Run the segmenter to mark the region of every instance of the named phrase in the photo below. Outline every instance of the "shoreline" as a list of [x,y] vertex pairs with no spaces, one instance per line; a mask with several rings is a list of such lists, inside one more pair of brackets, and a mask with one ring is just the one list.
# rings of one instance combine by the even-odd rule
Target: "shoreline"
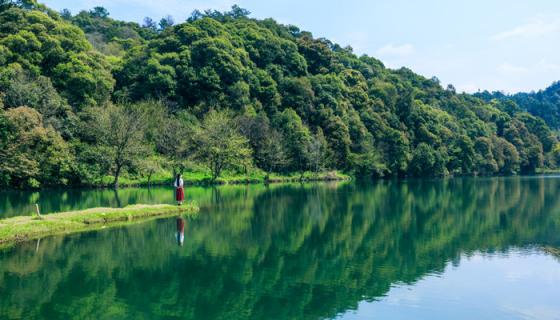
[[[210,181],[210,178],[191,179],[183,177],[184,186],[213,186],[253,184],[269,184],[307,182],[349,181],[356,179],[355,177],[337,172],[336,171],[313,174],[305,173],[303,180],[298,176],[273,176],[266,180],[260,177],[232,177],[220,178],[215,181]],[[32,191],[55,190],[88,189],[115,189],[110,183],[98,183],[100,184],[65,185],[59,185],[47,186],[34,189],[20,189],[12,188],[0,189],[0,191],[23,191],[28,190]],[[127,182],[126,180],[120,183],[117,189],[139,187],[162,186],[172,186],[174,177],[170,176],[163,179],[158,179],[154,182],[148,183],[144,181],[137,181]]]
[[154,219],[176,215],[185,215],[190,216],[195,214],[199,211],[199,207],[190,201],[182,206],[168,205],[133,205],[122,208],[95,208],[77,211],[54,213],[40,216],[36,215],[32,216],[18,216],[0,220],[0,250],[9,248],[19,243],[51,236],[72,234],[126,225],[148,221]]
[[[303,183],[316,182],[356,181],[360,181],[364,179],[363,177],[344,174],[337,171],[321,173],[316,176],[308,175],[301,179],[295,176],[277,177],[273,177],[267,180],[260,178],[242,177],[244,178],[221,178],[213,182],[208,179],[187,179],[183,178],[185,186],[193,186],[210,187],[214,186],[262,184]],[[546,171],[541,171],[530,174],[492,175],[487,176],[483,175],[451,175],[435,177],[393,177],[371,178],[372,181],[385,181],[390,180],[405,181],[443,179],[466,178],[496,178],[515,177],[538,176],[548,176],[560,174],[560,170],[550,170]],[[36,192],[52,190],[77,190],[116,189],[110,184],[83,184],[81,185],[56,185],[37,188],[10,188],[0,189],[0,192],[16,192],[27,191]],[[173,178],[171,176],[164,179],[160,179],[155,182],[149,183],[143,181],[119,183],[119,187],[116,190],[129,188],[171,186],[173,182]]]

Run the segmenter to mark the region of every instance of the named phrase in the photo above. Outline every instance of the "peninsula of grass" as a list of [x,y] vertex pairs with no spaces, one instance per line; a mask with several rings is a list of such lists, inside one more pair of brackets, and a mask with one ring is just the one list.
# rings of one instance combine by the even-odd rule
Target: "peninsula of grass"
[[19,216],[0,220],[0,248],[5,248],[17,243],[49,236],[82,232],[123,225],[135,222],[140,222],[156,218],[177,215],[191,215],[196,213],[200,209],[194,204],[190,203],[182,206],[164,205],[134,205],[123,208],[96,208],[78,211],[51,214],[39,216]]

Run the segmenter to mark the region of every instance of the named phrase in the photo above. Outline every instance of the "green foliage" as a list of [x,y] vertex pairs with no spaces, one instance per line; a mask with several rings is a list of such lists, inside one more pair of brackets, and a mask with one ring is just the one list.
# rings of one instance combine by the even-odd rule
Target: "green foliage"
[[72,122],[76,120],[75,115],[65,99],[61,97],[48,77],[42,76],[34,76],[18,67],[19,68],[7,68],[0,75],[0,90],[4,92],[3,101],[6,108],[16,108],[21,106],[25,106],[33,108],[42,114],[46,126],[51,126],[59,132],[65,138],[71,138],[74,130]]
[[275,118],[275,124],[281,132],[285,140],[287,157],[289,158],[288,170],[303,173],[309,168],[309,147],[311,143],[311,136],[308,128],[303,123],[301,119],[295,111],[291,109],[286,109]]
[[546,124],[555,129],[560,128],[560,82],[556,81],[546,89],[537,92],[527,93],[519,93],[509,96],[499,92],[491,92],[486,91],[476,94],[476,96],[488,101],[495,99],[508,103],[508,101],[514,104],[516,108],[527,111],[531,114],[544,120]]
[[102,151],[110,161],[111,165],[111,172],[114,177],[113,186],[118,188],[119,178],[123,169],[133,169],[149,152],[145,140],[149,117],[150,113],[145,104],[127,104],[123,105],[110,105],[99,112],[97,120],[97,128],[98,140],[102,147]]
[[412,155],[412,159],[411,164],[408,169],[410,173],[414,176],[442,176],[446,175],[445,160],[445,156],[443,151],[438,150],[434,150],[431,146],[426,143],[422,142],[415,149]]
[[479,137],[475,142],[475,150],[477,153],[477,158],[476,162],[477,166],[477,172],[482,175],[490,175],[494,174],[499,170],[498,165],[495,160],[492,151],[492,143],[490,139],[485,137]]
[[0,185],[25,188],[30,187],[61,185],[67,184],[72,172],[71,164],[73,159],[68,146],[58,133],[51,127],[44,127],[42,116],[36,110],[26,107],[20,107],[0,112],[0,168]]
[[[250,169],[286,174],[333,169],[371,177],[387,177],[533,173],[545,166],[554,167],[557,162],[553,153],[557,138],[549,126],[555,125],[558,84],[536,94],[509,96],[484,92],[476,95],[458,94],[452,85],[443,89],[437,78],[426,79],[405,68],[390,70],[373,57],[357,57],[352,51],[293,26],[282,25],[271,19],[261,20],[250,18],[248,11],[235,6],[229,12],[197,11],[184,23],[175,24],[170,17],[163,18],[158,27],[153,19],[145,18],[144,26],[112,19],[106,9],[99,7],[73,15],[67,10],[59,14],[33,1],[15,2],[3,6],[0,12],[0,102],[9,110],[23,106],[31,107],[41,115],[42,126],[57,133],[73,159],[71,177],[52,177],[52,181],[67,181],[72,184],[97,183],[108,175],[119,176],[122,170],[133,179],[153,171],[154,165],[137,161],[142,158],[163,159],[162,171],[184,172],[202,161],[212,168],[216,180],[223,169],[246,172]],[[223,156],[204,154],[203,144],[220,145],[219,133],[235,138],[236,145]],[[117,123],[139,122],[134,117],[147,123],[132,125],[140,129],[133,133],[120,132]],[[132,149],[119,156],[115,149],[125,150],[123,137],[132,137]],[[5,185],[21,186],[25,184],[3,177]],[[233,128],[227,130],[219,121],[231,124]],[[215,134],[211,139],[204,135],[205,131]],[[135,106],[141,113],[122,106]],[[32,174],[28,178],[44,183]],[[215,156],[223,160],[209,160]]]
[[109,99],[113,86],[113,80],[107,64],[103,56],[95,53],[80,29],[60,20],[58,16],[48,14],[37,10],[27,10],[16,7],[0,12],[0,48],[4,52],[0,70],[4,68],[14,68],[17,64],[34,75],[43,75],[51,78],[53,84],[69,102],[77,107],[103,104]]
[[203,120],[200,127],[195,131],[195,153],[194,157],[204,163],[210,169],[212,176],[212,180],[218,179],[224,169],[246,168],[250,165],[251,157],[251,151],[247,139],[238,133],[235,123],[227,112],[210,111],[206,115]]

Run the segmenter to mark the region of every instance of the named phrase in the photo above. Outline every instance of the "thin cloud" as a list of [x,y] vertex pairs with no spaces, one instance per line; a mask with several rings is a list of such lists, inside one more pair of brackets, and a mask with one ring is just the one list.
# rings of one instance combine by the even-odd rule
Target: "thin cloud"
[[391,43],[379,48],[376,52],[376,54],[380,56],[392,56],[403,57],[408,56],[414,53],[414,46],[411,44],[395,45]]
[[540,71],[555,72],[560,71],[560,64],[555,63],[551,63],[543,59],[544,60],[540,60],[536,65],[537,69],[542,70]]
[[503,73],[510,74],[516,74],[525,73],[529,71],[529,68],[521,66],[514,65],[509,63],[503,63],[498,66],[498,70]]
[[533,38],[542,36],[553,33],[560,32],[560,20],[547,20],[540,18],[506,31],[495,34],[491,39],[498,40],[504,40],[514,38]]
[[560,64],[554,63],[549,62],[543,59],[531,64],[523,66],[524,65],[515,65],[507,62],[500,64],[497,68],[501,73],[508,74],[538,73],[556,72],[560,71]]

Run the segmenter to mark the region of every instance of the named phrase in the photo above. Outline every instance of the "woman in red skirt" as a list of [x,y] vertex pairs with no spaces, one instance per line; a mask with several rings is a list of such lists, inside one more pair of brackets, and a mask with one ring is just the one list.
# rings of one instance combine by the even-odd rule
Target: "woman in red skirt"
[[184,200],[184,189],[183,180],[180,174],[177,174],[174,184],[174,186],[176,189],[176,200],[179,206],[182,205],[182,204]]

